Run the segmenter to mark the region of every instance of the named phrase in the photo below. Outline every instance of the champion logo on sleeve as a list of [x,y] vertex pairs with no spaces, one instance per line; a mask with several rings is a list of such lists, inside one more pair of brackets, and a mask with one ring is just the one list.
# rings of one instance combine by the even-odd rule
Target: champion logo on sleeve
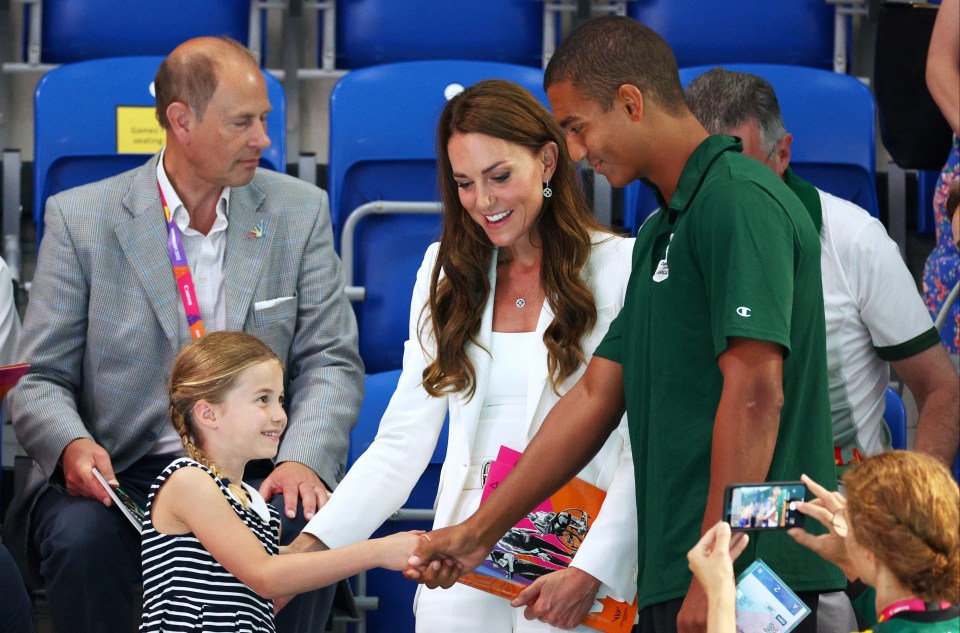
[[738,316],[746,318],[750,317],[752,312],[751,308],[745,306],[741,306],[736,308],[736,312]]

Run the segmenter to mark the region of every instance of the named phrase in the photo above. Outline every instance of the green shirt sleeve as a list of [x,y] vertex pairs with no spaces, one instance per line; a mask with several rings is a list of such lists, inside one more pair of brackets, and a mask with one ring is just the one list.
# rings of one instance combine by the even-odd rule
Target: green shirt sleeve
[[794,267],[797,245],[793,223],[779,201],[754,182],[728,182],[721,192],[718,188],[705,193],[706,212],[699,214],[695,232],[696,248],[711,311],[711,326],[715,355],[719,356],[727,349],[729,337],[741,337],[778,343],[789,354],[794,288]]
[[621,356],[622,345],[621,344],[621,325],[626,305],[611,323],[606,334],[594,352],[594,356],[599,356],[618,363],[622,363]]

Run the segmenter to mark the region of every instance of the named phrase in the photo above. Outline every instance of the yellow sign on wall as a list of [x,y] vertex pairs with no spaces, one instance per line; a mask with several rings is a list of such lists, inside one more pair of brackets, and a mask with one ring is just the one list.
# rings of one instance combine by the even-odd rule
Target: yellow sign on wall
[[117,154],[153,154],[161,149],[165,142],[165,131],[156,119],[155,108],[148,106],[118,106],[116,110],[117,128]]

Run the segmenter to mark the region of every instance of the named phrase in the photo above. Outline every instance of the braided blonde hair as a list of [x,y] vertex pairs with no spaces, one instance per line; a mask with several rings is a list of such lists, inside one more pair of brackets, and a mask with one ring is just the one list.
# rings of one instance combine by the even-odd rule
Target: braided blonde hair
[[[244,332],[214,332],[205,335],[184,347],[175,359],[169,385],[169,411],[171,420],[189,457],[208,468],[219,478],[223,478],[222,471],[205,453],[197,439],[192,412],[194,405],[202,399],[215,404],[222,403],[227,394],[235,385],[239,377],[246,369],[265,361],[275,361],[282,367],[279,357],[265,344],[255,337]],[[241,483],[230,481],[228,486],[246,508],[249,503],[249,498]]]
[[847,510],[852,530],[857,541],[875,554],[903,586],[925,601],[945,600],[954,603],[960,593],[960,491],[949,470],[933,457],[912,451],[889,451],[872,457],[844,474],[848,502]]

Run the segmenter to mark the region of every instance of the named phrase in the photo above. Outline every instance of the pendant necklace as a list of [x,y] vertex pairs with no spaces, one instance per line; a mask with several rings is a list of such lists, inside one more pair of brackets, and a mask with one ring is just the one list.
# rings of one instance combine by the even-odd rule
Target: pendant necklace
[[528,288],[524,294],[516,299],[515,304],[518,309],[524,308],[526,304],[526,300],[525,299],[529,294],[538,280],[540,276],[537,276]]

